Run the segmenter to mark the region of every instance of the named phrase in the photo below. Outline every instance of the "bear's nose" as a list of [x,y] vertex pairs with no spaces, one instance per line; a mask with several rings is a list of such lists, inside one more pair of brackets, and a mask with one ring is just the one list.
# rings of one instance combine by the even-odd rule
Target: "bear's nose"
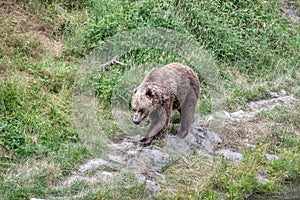
[[133,123],[135,124],[139,124],[140,123],[140,119],[138,114],[136,112],[133,117]]
[[141,122],[137,120],[133,120],[133,123],[137,125]]

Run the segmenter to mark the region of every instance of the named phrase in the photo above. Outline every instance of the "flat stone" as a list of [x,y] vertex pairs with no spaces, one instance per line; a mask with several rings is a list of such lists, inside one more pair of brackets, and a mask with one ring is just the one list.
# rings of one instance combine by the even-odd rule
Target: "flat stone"
[[208,130],[207,132],[207,136],[209,140],[213,142],[213,143],[220,144],[222,143],[222,140],[218,134],[212,131]]
[[264,184],[271,182],[269,181],[271,180],[269,180],[264,176],[261,174],[257,174],[256,178],[259,183]]
[[106,181],[110,179],[114,176],[114,173],[105,171],[102,171],[101,174],[101,176],[100,176],[102,180]]
[[202,145],[208,152],[212,153],[214,150],[214,144],[207,138],[202,141]]
[[233,119],[228,112],[224,110],[216,112],[211,115],[207,117],[206,122],[212,130],[216,131],[217,132],[221,132],[223,129],[224,125],[226,121],[234,121],[234,117]]
[[127,165],[136,169],[137,172],[161,172],[163,171],[163,167],[167,165],[172,161],[172,156],[158,149],[152,148],[154,149],[144,148],[142,149],[136,153],[136,155],[128,159]]
[[140,142],[138,141],[142,139],[142,136],[140,135],[134,135],[136,136],[132,136],[128,138],[128,141],[134,142],[135,143]]
[[213,115],[210,115],[207,120],[209,122],[214,120],[215,119]]
[[280,90],[280,94],[284,96],[288,94],[287,93],[286,90],[282,89]]
[[195,136],[193,134],[189,133],[185,138],[180,138],[176,136],[169,136],[165,138],[166,144],[166,145],[164,148],[165,152],[166,152],[172,156],[172,157],[176,155],[176,156],[180,155],[182,156],[186,156],[190,155],[194,147],[198,146],[197,140]]
[[195,150],[199,157],[206,158],[212,158],[214,157],[205,150],[201,148],[202,149],[197,149]]
[[88,170],[92,169],[108,164],[108,162],[104,160],[99,158],[94,158],[96,159],[92,159],[90,160],[86,163],[80,166],[78,169],[79,172],[84,172]]
[[297,9],[292,5],[286,5],[288,6],[281,7],[281,11],[283,12],[290,17],[293,21],[297,21],[300,20],[300,18],[297,14]]
[[211,153],[214,151],[215,147],[217,144],[221,144],[222,143],[222,139],[220,138],[218,134],[212,131],[208,130],[206,134],[206,138],[203,140],[202,141],[202,145],[205,149],[206,150]]
[[248,104],[251,109],[257,113],[258,112],[265,110],[270,110],[276,107],[276,106],[285,105],[291,105],[295,100],[295,98],[291,96],[284,96],[280,97],[266,100],[262,100],[256,101],[251,102]]
[[232,161],[236,162],[240,162],[242,159],[242,154],[237,152],[232,152],[232,151],[228,149],[225,149],[217,151],[217,154],[222,155],[226,158]]
[[196,146],[197,144],[197,140],[194,135],[189,133],[185,138],[181,139],[182,140],[188,144],[190,146]]
[[241,118],[245,117],[245,112],[243,110],[239,110],[230,114],[232,118]]
[[252,149],[255,149],[257,147],[255,145],[247,143],[245,143],[244,146]]
[[205,138],[206,135],[202,128],[197,126],[193,126],[191,129],[191,133],[197,137],[201,138]]
[[265,156],[267,160],[272,161],[279,159],[279,157],[277,155],[271,154],[266,153]]
[[121,142],[123,143],[112,143],[107,145],[109,149],[115,150],[119,150],[121,151],[123,150],[135,148],[135,144],[131,143],[133,142],[125,141]]
[[90,183],[102,182],[106,182],[109,180],[113,177],[115,173],[114,172],[100,171],[96,171],[92,176],[88,176],[88,175],[82,173],[78,173],[72,172],[72,175],[67,178],[62,184],[64,186],[69,186],[75,182],[80,181],[84,181]]
[[146,183],[146,189],[152,194],[156,193],[158,191],[158,187],[155,181],[153,180],[151,180],[147,179],[145,185]]
[[141,183],[145,183],[146,179],[146,177],[144,175],[140,174],[136,174],[137,180]]
[[91,183],[93,183],[99,180],[95,177],[89,177],[84,175],[74,174],[72,176],[68,177],[69,178],[65,181],[63,183],[64,186],[69,186],[73,184],[75,182],[79,181],[83,181]]
[[278,98],[280,96],[275,92],[270,92],[270,97],[273,98]]
[[220,110],[222,111],[219,111],[215,113],[214,112],[214,116],[213,114],[214,118],[216,118],[226,120],[233,120],[230,114],[230,113],[225,110]]
[[122,155],[107,155],[108,159],[113,162],[116,163],[124,165],[128,164],[124,161],[124,159]]

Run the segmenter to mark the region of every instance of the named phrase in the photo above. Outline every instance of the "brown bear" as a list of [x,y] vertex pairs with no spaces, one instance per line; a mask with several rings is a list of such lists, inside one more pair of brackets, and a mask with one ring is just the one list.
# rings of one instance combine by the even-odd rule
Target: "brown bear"
[[156,68],[150,71],[142,82],[138,87],[133,86],[133,93],[131,101],[131,106],[134,112],[133,123],[138,124],[149,115],[151,120],[150,126],[144,138],[140,140],[141,144],[145,146],[150,145],[153,139],[165,133],[167,127],[169,122],[172,110],[177,109],[180,113],[181,118],[180,121],[181,125],[177,135],[183,139],[188,133],[193,121],[199,95],[199,90],[200,84],[197,76],[190,67],[178,63],[172,63],[160,68]]

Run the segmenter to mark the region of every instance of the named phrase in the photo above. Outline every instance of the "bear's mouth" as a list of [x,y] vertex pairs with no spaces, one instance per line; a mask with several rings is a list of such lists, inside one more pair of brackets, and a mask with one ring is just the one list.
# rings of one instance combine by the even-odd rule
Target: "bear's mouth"
[[141,113],[140,112],[136,112],[133,117],[133,123],[137,125],[140,124],[141,120],[142,122]]
[[140,124],[143,120],[143,119],[147,117],[147,113],[136,112],[133,117],[133,123],[137,125]]

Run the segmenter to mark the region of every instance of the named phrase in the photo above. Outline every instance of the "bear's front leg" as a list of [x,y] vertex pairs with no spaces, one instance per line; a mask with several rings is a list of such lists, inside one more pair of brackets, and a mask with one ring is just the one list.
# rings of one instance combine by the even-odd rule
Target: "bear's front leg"
[[164,132],[167,126],[168,120],[168,115],[165,108],[162,106],[160,105],[159,104],[151,114],[150,116],[151,122],[150,127],[147,132],[144,138],[140,140],[140,143],[144,146],[150,145],[155,136],[156,136],[161,133]]

